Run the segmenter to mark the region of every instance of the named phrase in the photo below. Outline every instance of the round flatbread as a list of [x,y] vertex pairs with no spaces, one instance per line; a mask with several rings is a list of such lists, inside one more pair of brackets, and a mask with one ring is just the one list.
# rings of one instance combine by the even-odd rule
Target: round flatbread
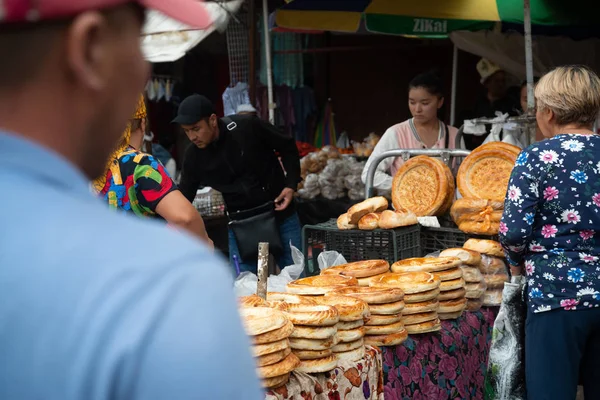
[[360,338],[362,339],[356,340],[358,341],[343,343],[343,342],[336,345],[332,347],[332,351],[336,353],[350,351],[364,346],[364,339]]
[[284,350],[289,347],[289,339],[287,338],[276,342],[269,343],[251,346],[252,352],[254,357],[258,357]]
[[466,292],[465,297],[468,299],[479,299],[483,296],[487,289],[487,286],[485,282],[486,281],[478,283],[472,284],[466,284],[465,286]]
[[461,317],[463,313],[463,311],[456,311],[458,312],[446,313],[439,313],[438,315],[440,320],[453,320],[457,319]]
[[340,343],[346,343],[355,341],[360,339],[364,337],[365,335],[365,327],[355,328],[357,329],[347,330],[338,330],[337,335],[337,337]]
[[394,333],[398,332],[403,329],[404,325],[402,321],[386,325],[380,325],[368,326],[370,325],[365,326],[365,335],[381,335]]
[[488,290],[491,289],[502,289],[504,288],[504,284],[509,281],[509,278],[507,274],[497,274],[495,275],[486,275],[484,276],[484,280],[487,286]]
[[297,356],[292,353],[285,358],[281,361],[277,363],[257,368],[257,372],[260,378],[264,379],[283,375],[292,371],[298,366],[300,365],[300,361]]
[[294,294],[313,295],[322,295],[332,290],[350,286],[358,286],[358,282],[356,278],[339,275],[319,275],[300,279],[291,282],[287,284],[287,291]]
[[387,272],[381,274],[366,278],[357,278],[358,282],[358,285],[362,287],[366,287],[370,286],[371,282],[374,282],[380,279],[381,277],[386,275],[390,273],[391,272]]
[[289,337],[291,338],[312,339],[328,339],[334,336],[337,332],[337,328],[334,324],[334,326],[319,327],[295,325]]
[[454,280],[441,282],[440,287],[439,287],[441,292],[451,291],[456,290],[462,288],[464,288],[465,284],[465,282],[463,278],[459,278]]
[[432,312],[438,312],[439,303],[437,299],[429,300],[423,302],[415,303],[407,303],[402,313],[403,316],[415,314],[427,313]]
[[260,297],[256,295],[251,295],[249,296],[243,296],[238,298],[238,304],[242,307],[267,307],[267,304],[265,300],[264,300]]
[[273,353],[258,357],[255,359],[258,367],[274,364],[282,360],[288,356],[292,352],[290,348],[286,348],[286,349]]
[[461,260],[456,257],[427,257],[423,258],[411,258],[398,261],[391,265],[391,271],[397,273],[410,272],[428,272],[432,273],[437,272],[444,271],[458,267],[461,265]]
[[330,293],[358,298],[368,303],[370,306],[374,304],[384,304],[397,302],[402,300],[404,296],[403,290],[392,288],[368,287],[349,287],[347,288],[342,288],[336,289]]
[[302,360],[300,364],[296,369],[296,371],[306,373],[322,373],[330,371],[336,368],[338,363],[338,358],[334,355],[324,358],[312,360]]
[[282,292],[268,292],[266,297],[269,302],[285,302],[291,304],[301,304],[316,305],[317,303],[309,296],[305,296]]
[[370,305],[370,309],[371,315],[394,315],[402,312],[405,306],[404,301],[396,301],[398,302],[383,304],[374,304]]
[[448,166],[440,160],[426,156],[417,156],[406,161],[395,174],[392,184],[392,201],[395,209],[400,210],[404,209],[412,211],[417,216],[433,216],[442,214],[448,203],[448,197],[454,196],[455,187],[454,180],[448,178],[453,175]]
[[384,260],[368,260],[364,261],[360,261],[341,265],[325,269],[321,271],[321,275],[332,274],[338,274],[358,278],[366,278],[382,274],[386,272],[389,272],[390,266],[388,262]]
[[354,297],[331,294],[330,295],[316,298],[314,300],[321,304],[331,306],[336,308],[339,314],[339,321],[343,321],[347,322],[367,318],[369,317],[370,313],[368,304],[364,301]]
[[406,325],[405,327],[408,333],[412,335],[413,334],[421,334],[425,333],[434,332],[441,330],[441,325],[440,321],[437,317],[435,320],[432,320],[421,323],[410,325]]
[[269,343],[276,342],[289,337],[294,330],[294,326],[292,322],[288,321],[283,327],[276,330],[265,333],[258,335],[252,337],[254,344],[265,344]]
[[378,281],[372,284],[376,287],[386,287],[399,288],[406,294],[420,293],[440,288],[440,279],[432,274],[427,272],[409,272],[405,273],[393,273],[383,277]]
[[443,292],[442,291],[438,297],[439,302],[440,301],[444,301],[460,299],[465,297],[466,293],[466,292],[465,288],[461,288],[457,289]]
[[289,381],[290,373],[288,373],[277,377],[269,378],[265,379],[262,381],[263,387],[270,389],[274,389],[284,385],[288,383]]
[[414,314],[403,316],[403,322],[405,326],[412,325],[433,320],[437,319],[437,312],[428,312],[424,313]]
[[462,278],[463,274],[461,269],[457,267],[458,268],[453,268],[448,270],[432,273],[441,279],[442,282],[450,281]]
[[295,350],[293,351],[300,360],[312,360],[330,357],[333,353],[331,349],[328,349],[324,350]]
[[463,246],[466,250],[467,249],[479,252],[481,254],[497,257],[504,257],[504,251],[502,247],[499,242],[491,240],[481,239],[476,239],[472,238],[467,240]]
[[402,344],[408,337],[408,333],[406,329],[404,329],[399,332],[387,335],[373,335],[365,336],[365,344],[382,347],[391,346],[396,346]]
[[461,298],[461,299],[442,301],[440,301],[438,313],[445,313],[443,314],[458,312],[462,312],[466,308],[467,298]]
[[469,299],[467,300],[466,311],[473,312],[475,312],[480,310],[483,304],[483,300],[481,299]]
[[408,295],[405,295],[405,302],[406,304],[417,303],[423,302],[435,299],[439,296],[440,292],[440,288],[421,293],[417,293]]
[[239,310],[245,330],[249,336],[253,336],[265,333],[279,329],[288,323],[288,320],[283,312],[267,307],[253,307],[249,308],[242,308]]
[[462,198],[487,199],[498,201],[503,201],[507,191],[508,184],[518,153],[496,145],[493,142],[479,147],[476,151],[471,152],[462,162],[459,168],[457,176],[457,185]]
[[483,276],[479,269],[476,267],[461,267],[463,274],[463,278],[467,284],[470,283],[478,283],[482,281],[483,281]]
[[311,339],[289,338],[290,346],[293,350],[309,350],[313,351],[318,350],[327,350],[337,343],[335,335],[330,338],[326,339]]
[[476,266],[481,262],[481,254],[475,251],[462,248],[451,248],[444,250],[440,253],[440,257],[456,257],[460,259],[462,263],[467,265]]
[[335,307],[320,304],[318,305],[290,304],[286,314],[288,318],[294,325],[317,326],[333,326],[339,322],[339,313]]
[[370,319],[365,325],[369,326],[386,325],[396,323],[401,321],[402,317],[402,312],[397,314],[385,315],[380,315],[372,314]]
[[364,321],[365,320],[361,319],[360,320],[344,322],[340,321],[336,326],[337,330],[349,330],[358,328],[364,326]]
[[336,352],[336,355],[339,361],[357,362],[365,357],[365,349],[364,345],[355,349],[343,352]]

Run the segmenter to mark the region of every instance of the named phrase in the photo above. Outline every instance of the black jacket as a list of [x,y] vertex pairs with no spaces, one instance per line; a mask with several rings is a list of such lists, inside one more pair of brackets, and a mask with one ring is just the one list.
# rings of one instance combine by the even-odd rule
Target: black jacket
[[[219,120],[219,138],[203,150],[192,145],[186,150],[181,181],[179,187],[181,191],[188,200],[193,201],[197,190],[201,186],[211,187],[222,193],[229,212],[251,209],[276,199],[285,187],[291,188],[295,191],[300,180],[300,170],[299,155],[294,138],[284,134],[272,125],[254,116],[234,115],[229,117],[237,126],[229,131],[223,120]],[[280,216],[290,215],[294,211],[293,204]],[[281,163],[275,154],[275,150],[281,156]]]

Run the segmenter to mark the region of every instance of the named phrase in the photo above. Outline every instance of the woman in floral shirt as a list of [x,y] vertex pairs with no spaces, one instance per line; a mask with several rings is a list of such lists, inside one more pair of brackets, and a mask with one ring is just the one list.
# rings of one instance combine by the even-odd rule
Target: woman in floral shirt
[[537,122],[547,140],[531,145],[519,155],[510,179],[500,231],[500,238],[511,266],[523,268],[528,280],[528,312],[526,326],[526,367],[528,400],[547,399],[575,399],[578,382],[584,382],[585,399],[600,399],[600,136],[594,134],[591,129],[600,109],[600,80],[596,74],[584,67],[573,66],[558,68],[544,76],[536,86]]

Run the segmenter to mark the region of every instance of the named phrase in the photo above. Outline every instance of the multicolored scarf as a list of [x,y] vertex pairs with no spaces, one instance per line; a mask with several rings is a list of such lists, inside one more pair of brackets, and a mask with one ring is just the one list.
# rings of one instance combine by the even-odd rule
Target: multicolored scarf
[[119,159],[124,152],[128,149],[131,136],[132,121],[147,118],[147,111],[144,97],[142,94],[138,100],[138,104],[135,112],[130,121],[128,121],[126,128],[115,149],[109,158],[104,174],[96,179],[92,183],[95,191],[99,193],[105,186],[107,173],[110,169],[113,163]]

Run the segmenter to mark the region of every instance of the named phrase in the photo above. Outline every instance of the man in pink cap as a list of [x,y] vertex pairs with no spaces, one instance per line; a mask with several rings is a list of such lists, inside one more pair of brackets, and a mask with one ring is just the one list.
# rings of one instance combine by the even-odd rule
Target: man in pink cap
[[203,28],[212,23],[203,3],[189,0],[0,0],[0,184],[2,188],[0,211],[0,399],[263,399],[248,342],[238,314],[227,265],[197,240],[146,221],[111,212],[89,192],[89,180],[102,174],[107,158],[119,138],[149,74],[139,46],[145,7],[155,8],[194,27]]

